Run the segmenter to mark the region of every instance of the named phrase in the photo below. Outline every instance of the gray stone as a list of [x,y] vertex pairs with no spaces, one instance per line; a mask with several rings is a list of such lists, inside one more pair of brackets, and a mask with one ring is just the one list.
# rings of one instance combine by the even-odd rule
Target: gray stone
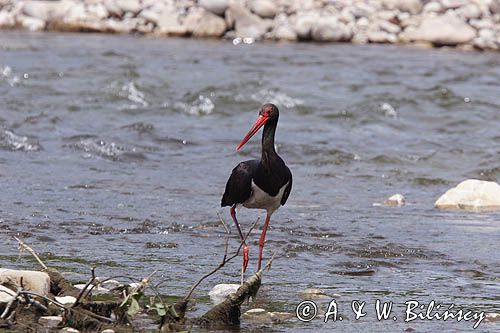
[[327,18],[322,18],[316,22],[314,24],[312,28],[311,33],[312,40],[320,42],[342,42],[351,40],[352,36],[352,31],[344,24],[337,21],[335,17],[329,17]]
[[226,29],[226,24],[224,19],[208,11],[204,11],[202,15],[193,29],[192,34],[195,37],[220,37],[225,33]]
[[469,42],[475,37],[476,33],[475,29],[474,29],[455,15],[453,14],[444,14],[446,15],[434,16],[427,16],[423,18],[421,24],[414,29],[404,31],[405,39],[413,41],[421,41],[428,42],[439,45],[455,45]]
[[41,325],[42,325],[47,328],[54,328],[58,326],[62,321],[62,317],[60,316],[43,316],[38,319],[38,323]]
[[471,179],[469,179],[462,182],[455,187],[449,190],[438,199],[435,204],[436,208],[450,209],[477,210],[500,210],[500,185],[495,182],[486,181]]
[[236,37],[260,39],[270,28],[263,19],[251,13],[249,10],[239,3],[232,2],[229,7],[230,14],[234,20],[234,28]]
[[249,6],[252,12],[263,18],[273,18],[276,16],[278,9],[274,2],[267,0],[254,0],[250,2]]
[[222,16],[228,8],[229,6],[229,0],[198,0],[198,5],[211,12],[217,15],[218,15]]
[[404,12],[408,12],[412,14],[417,14],[421,12],[423,7],[422,1],[418,0],[382,0],[382,3],[385,8],[390,9],[396,9]]

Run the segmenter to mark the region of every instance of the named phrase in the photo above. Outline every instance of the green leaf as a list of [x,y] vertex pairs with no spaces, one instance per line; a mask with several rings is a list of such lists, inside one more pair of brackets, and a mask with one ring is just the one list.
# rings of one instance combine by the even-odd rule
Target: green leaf
[[130,299],[130,305],[129,305],[127,310],[127,314],[132,317],[140,311],[140,306],[138,300],[134,297]]

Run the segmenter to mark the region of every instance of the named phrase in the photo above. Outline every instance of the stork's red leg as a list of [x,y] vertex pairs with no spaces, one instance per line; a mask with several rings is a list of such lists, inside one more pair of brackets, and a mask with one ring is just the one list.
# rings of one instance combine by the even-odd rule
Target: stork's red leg
[[244,273],[246,270],[248,264],[249,258],[249,251],[245,241],[245,239],[243,235],[236,217],[235,206],[235,205],[230,208],[230,213],[233,220],[236,226],[241,239],[241,241],[243,245],[243,259],[242,272]]
[[271,215],[268,213],[265,221],[259,242],[259,249],[258,266],[258,270],[262,269],[261,268],[261,264],[263,249],[265,243],[265,239],[267,230],[269,223]]

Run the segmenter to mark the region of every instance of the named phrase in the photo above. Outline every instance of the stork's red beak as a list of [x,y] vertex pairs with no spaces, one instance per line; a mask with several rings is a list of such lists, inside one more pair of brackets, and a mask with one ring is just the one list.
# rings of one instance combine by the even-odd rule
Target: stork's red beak
[[247,142],[248,142],[251,137],[266,123],[269,118],[262,115],[259,115],[259,116],[253,126],[239,144],[236,149],[237,151]]

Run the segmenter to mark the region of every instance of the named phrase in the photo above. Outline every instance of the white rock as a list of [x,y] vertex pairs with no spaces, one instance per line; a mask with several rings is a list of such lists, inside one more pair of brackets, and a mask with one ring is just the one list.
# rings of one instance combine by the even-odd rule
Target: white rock
[[346,25],[337,21],[336,17],[324,17],[314,23],[311,32],[311,36],[314,41],[323,42],[338,42],[349,41],[352,37],[352,32],[350,28]]
[[209,292],[209,296],[212,302],[212,303],[217,304],[221,303],[228,295],[237,291],[241,285],[237,284],[217,284],[217,285],[213,287],[211,291]]
[[24,29],[31,31],[39,31],[44,30],[46,26],[46,22],[44,20],[37,18],[22,15],[17,17],[17,20]]
[[[101,294],[105,294],[110,292],[110,290],[109,289],[98,286],[93,288],[92,287],[92,285],[87,286],[87,290],[90,290],[91,287],[92,289],[92,294],[94,295]],[[74,287],[80,290],[82,290],[85,288],[86,284],[75,284]]]
[[38,322],[41,326],[42,325],[47,328],[54,328],[58,326],[62,321],[62,317],[60,316],[43,316],[39,318]]
[[402,206],[405,204],[406,200],[406,199],[403,195],[399,194],[394,194],[396,195],[393,195],[384,201],[384,204],[388,206]]
[[258,308],[254,308],[256,309],[251,309],[243,313],[242,317],[247,320],[250,320],[255,322],[264,323],[271,323],[272,321],[272,317],[270,313],[264,309]]
[[59,296],[61,297],[56,296],[55,299],[58,302],[64,305],[68,304],[68,305],[72,304],[76,302],[76,298],[72,296]]
[[387,32],[392,34],[396,34],[400,32],[401,30],[401,28],[397,25],[387,21],[379,21],[377,24],[381,29]]
[[62,0],[60,1],[24,1],[22,8],[22,13],[30,17],[37,18],[44,21],[47,21],[62,17],[77,3],[71,0]]
[[192,31],[192,35],[195,37],[220,37],[225,33],[226,29],[226,24],[224,19],[208,11],[204,10],[202,14],[194,26],[194,28]]
[[15,16],[10,12],[4,11],[0,11],[0,28],[10,28],[14,26],[15,24]]
[[16,292],[2,285],[0,285],[0,303],[7,303],[14,299]]
[[412,14],[417,14],[421,12],[422,11],[423,5],[421,1],[419,0],[382,0],[382,3],[385,8],[394,10],[395,9],[405,12],[408,12]]
[[495,23],[493,23],[491,19],[483,18],[481,19],[471,19],[469,22],[469,24],[473,27],[477,29],[492,29],[495,27]]
[[500,14],[500,0],[492,0],[489,4],[489,10],[494,14]]
[[21,277],[22,279],[22,287],[26,290],[32,291],[40,294],[44,296],[48,295],[50,291],[50,279],[48,274],[44,272],[36,271],[22,270],[18,270],[6,269],[0,268],[0,284],[8,282],[14,283],[17,287],[21,287]]
[[161,13],[160,17],[158,18],[157,27],[156,31],[161,34],[171,36],[184,36],[187,32],[186,26],[182,25],[177,14],[169,11]]
[[455,187],[449,190],[438,199],[435,204],[435,207],[447,209],[448,208],[470,210],[500,210],[500,185],[495,182],[470,179],[462,182]]
[[270,27],[268,25],[264,20],[256,15],[252,14],[249,10],[239,3],[233,1],[230,5],[228,10],[231,16],[234,20],[235,36],[237,37],[259,39],[268,31]]
[[485,316],[485,322],[500,322],[500,313],[496,313],[492,312],[491,313],[487,313]]
[[118,0],[114,3],[119,7],[121,11],[125,12],[129,12],[135,14],[137,14],[142,8],[141,4],[139,0]]
[[99,3],[95,4],[94,4],[87,6],[87,10],[89,14],[100,20],[106,19],[109,15],[109,14],[106,8],[103,4]]
[[434,16],[425,16],[422,20],[421,24],[412,31],[404,31],[405,39],[416,41],[430,42],[439,45],[455,45],[469,42],[475,37],[476,33],[475,29],[474,29],[455,15],[453,14],[444,14],[446,15]]
[[331,298],[331,297],[327,295],[325,291],[323,289],[315,288],[308,288],[301,292],[301,294],[302,298],[310,300],[313,299],[327,299]]
[[444,8],[449,9],[453,9],[458,8],[464,6],[468,4],[469,0],[441,0],[441,4],[442,4]]
[[279,323],[284,322],[291,319],[295,319],[296,317],[296,315],[291,313],[283,312],[270,312],[271,319],[275,322]]
[[104,6],[110,15],[117,17],[122,17],[124,13],[123,9],[117,4],[117,0],[104,0],[103,3]]
[[271,1],[267,0],[255,0],[251,1],[249,6],[250,10],[259,16],[263,18],[273,18],[276,16],[278,9],[276,5]]
[[80,331],[74,328],[70,327],[66,327],[62,328],[59,332],[64,333],[79,333]]
[[273,35],[275,39],[280,40],[284,40],[293,41],[297,40],[297,34],[290,25],[286,24],[287,25],[278,25],[273,31]]
[[319,20],[320,16],[318,12],[314,11],[309,11],[307,12],[301,12],[297,13],[294,21],[293,28],[297,35],[299,39],[306,40],[311,39],[311,32],[314,24]]
[[200,6],[213,13],[220,16],[224,15],[225,12],[229,6],[229,0],[199,0],[198,2],[199,6]]
[[116,332],[112,329],[106,329],[100,332],[101,333],[114,333]]
[[384,31],[368,31],[367,33],[367,37],[370,42],[375,43],[395,43],[397,42],[397,38],[395,34]]
[[471,3],[465,6],[458,8],[455,12],[458,16],[468,20],[471,19],[475,19],[480,18],[482,14],[479,8],[475,4]]
[[438,2],[429,2],[424,6],[423,11],[425,13],[429,12],[433,12],[438,13],[443,11],[443,9],[442,5]]

